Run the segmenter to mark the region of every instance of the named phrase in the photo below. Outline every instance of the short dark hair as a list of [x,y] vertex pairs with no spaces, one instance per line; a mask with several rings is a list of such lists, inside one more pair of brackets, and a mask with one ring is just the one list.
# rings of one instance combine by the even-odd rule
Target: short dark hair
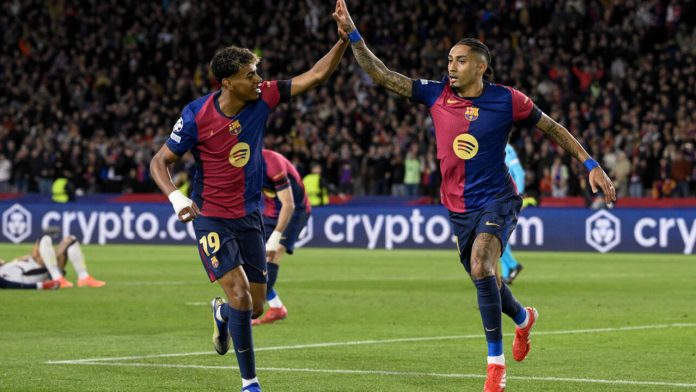
[[235,46],[228,46],[217,51],[211,62],[211,68],[214,75],[218,82],[222,82],[223,79],[237,73],[243,66],[251,64],[257,64],[260,59],[250,50],[246,48],[242,48]]
[[475,38],[464,38],[459,41],[456,45],[466,45],[470,47],[472,51],[483,56],[486,62],[487,69],[484,75],[490,78],[493,72],[491,65],[492,60],[489,48],[485,44],[479,40]]

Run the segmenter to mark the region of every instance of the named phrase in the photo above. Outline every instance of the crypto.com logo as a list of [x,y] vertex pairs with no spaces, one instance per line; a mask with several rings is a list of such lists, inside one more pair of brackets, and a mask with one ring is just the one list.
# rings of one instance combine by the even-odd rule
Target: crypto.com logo
[[606,210],[601,210],[586,219],[586,242],[601,253],[607,252],[617,246],[621,241],[621,235],[620,220]]
[[14,243],[19,243],[31,235],[32,228],[31,225],[31,213],[19,204],[15,204],[3,212],[2,217],[2,232],[5,237]]

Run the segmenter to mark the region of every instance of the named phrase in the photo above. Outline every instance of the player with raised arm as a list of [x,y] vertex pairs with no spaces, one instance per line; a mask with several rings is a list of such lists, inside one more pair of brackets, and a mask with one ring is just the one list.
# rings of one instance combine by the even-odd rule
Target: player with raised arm
[[[159,187],[169,198],[181,222],[193,221],[201,260],[211,282],[218,281],[227,297],[228,303],[216,296],[211,302],[214,324],[213,341],[216,351],[223,356],[229,348],[231,335],[242,379],[242,391],[253,392],[261,390],[257,379],[251,327],[251,320],[261,315],[266,294],[266,254],[264,244],[264,231],[260,212],[262,186],[264,174],[262,153],[263,139],[269,114],[276,106],[325,82],[339,63],[348,45],[342,38],[308,71],[289,80],[263,81],[257,72],[258,57],[248,49],[231,46],[218,50],[211,62],[211,69],[221,88],[186,105],[169,138],[152,160],[150,165],[153,178]],[[167,166],[177,161],[186,151],[191,151],[195,159],[196,170],[190,199],[177,190],[172,182]]]
[[465,38],[452,47],[448,56],[448,75],[442,81],[414,80],[390,70],[367,48],[350,16],[344,0],[339,0],[333,16],[342,32],[348,34],[354,56],[360,66],[374,82],[402,96],[427,105],[434,124],[438,157],[442,174],[441,197],[455,229],[460,260],[476,286],[479,307],[488,346],[487,378],[484,387],[484,392],[505,391],[505,359],[503,353],[501,312],[511,317],[517,325],[512,351],[515,360],[522,361],[530,350],[530,332],[538,317],[537,309],[522,307],[498,276],[498,260],[516,224],[521,202],[504,162],[505,148],[512,125],[516,123],[535,126],[586,166],[589,173],[589,182],[593,191],[602,190],[607,204],[615,199],[615,188],[606,174],[567,130],[543,113],[526,95],[510,87],[493,84],[483,79],[491,61],[490,52],[484,44],[474,38]]
[[267,300],[269,304],[269,308],[262,317],[253,320],[252,325],[268,324],[286,318],[288,313],[274,287],[277,280],[281,261],[285,253],[293,255],[295,242],[308,220],[311,212],[311,206],[307,198],[301,176],[297,170],[288,159],[276,152],[264,148],[263,155],[265,166],[265,175],[263,187],[264,203],[263,219],[266,236],[266,247],[268,266]]

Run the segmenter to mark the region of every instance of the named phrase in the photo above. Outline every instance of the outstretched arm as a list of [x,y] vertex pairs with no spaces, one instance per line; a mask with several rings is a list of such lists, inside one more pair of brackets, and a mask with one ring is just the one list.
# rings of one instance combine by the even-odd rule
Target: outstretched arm
[[360,66],[376,84],[383,86],[391,91],[408,98],[412,97],[412,80],[405,76],[396,72],[389,70],[380,59],[375,56],[367,47],[364,40],[352,38],[355,37],[360,37],[347,9],[346,0],[337,0],[336,9],[333,16],[338,25],[341,35],[348,34],[351,38],[351,47],[355,58]]
[[323,57],[308,71],[296,77],[292,78],[291,89],[290,93],[293,97],[310,90],[326,82],[338,65],[348,45],[348,40],[340,39],[324,57]]
[[[579,161],[584,164],[591,157],[574,137],[570,133],[566,128],[556,122],[544,113],[542,113],[541,117],[536,125],[536,127],[548,136],[552,140]],[[597,166],[590,170],[589,177],[589,183],[593,192],[596,193],[598,187],[602,190],[606,204],[608,204],[616,200],[616,194],[614,185],[610,179],[601,167]]]

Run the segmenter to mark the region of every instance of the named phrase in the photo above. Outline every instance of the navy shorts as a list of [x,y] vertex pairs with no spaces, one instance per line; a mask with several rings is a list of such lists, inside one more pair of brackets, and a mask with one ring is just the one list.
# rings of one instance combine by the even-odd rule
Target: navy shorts
[[[284,246],[288,254],[293,254],[295,244],[302,230],[306,225],[311,214],[302,209],[303,210],[295,210],[288,225],[282,234],[280,244]],[[277,225],[277,219],[269,218],[264,216],[263,220],[266,234],[265,239],[267,241]]]
[[522,203],[521,197],[517,195],[507,195],[503,197],[495,199],[486,207],[476,211],[464,213],[449,212],[450,220],[453,226],[456,237],[460,260],[467,272],[471,272],[470,260],[472,248],[476,236],[480,233],[489,233],[494,235],[500,240],[501,246],[501,255],[507,245],[509,238],[517,223],[518,217]]
[[198,216],[193,222],[201,260],[211,282],[217,280],[227,272],[241,265],[245,271],[248,281],[256,283],[266,283],[266,263],[264,239],[264,230],[260,212],[256,211],[244,217],[235,219]]

